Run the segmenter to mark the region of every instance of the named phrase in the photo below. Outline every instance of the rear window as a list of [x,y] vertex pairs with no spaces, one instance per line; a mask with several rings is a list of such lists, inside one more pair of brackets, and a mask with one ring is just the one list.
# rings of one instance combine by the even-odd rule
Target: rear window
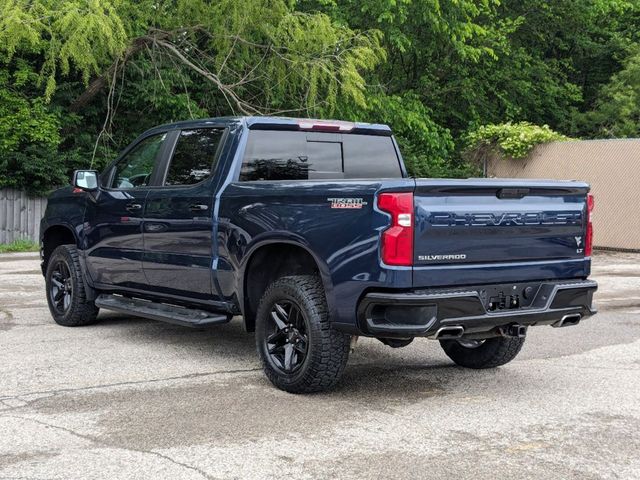
[[323,133],[315,132],[250,130],[240,175],[240,181],[271,180],[342,179],[359,178],[396,178],[401,177],[400,163],[390,136]]

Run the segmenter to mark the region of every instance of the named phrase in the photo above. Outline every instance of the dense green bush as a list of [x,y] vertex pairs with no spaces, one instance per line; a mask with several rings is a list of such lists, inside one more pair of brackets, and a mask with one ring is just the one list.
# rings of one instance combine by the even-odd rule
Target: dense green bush
[[485,125],[471,131],[465,136],[466,152],[472,153],[490,150],[503,156],[516,159],[525,157],[537,144],[569,140],[569,138],[552,130],[548,125],[538,126],[527,122],[509,123]]
[[65,181],[67,167],[58,155],[58,146],[61,140],[59,116],[40,98],[27,98],[14,90],[15,85],[21,82],[17,74],[11,79],[6,71],[0,71],[0,188],[5,187],[23,188],[33,193],[40,193],[54,185],[59,185]]

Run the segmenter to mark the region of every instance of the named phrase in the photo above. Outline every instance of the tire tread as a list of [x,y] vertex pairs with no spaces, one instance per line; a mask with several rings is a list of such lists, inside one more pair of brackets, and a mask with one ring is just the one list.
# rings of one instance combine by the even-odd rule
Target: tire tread
[[[51,313],[56,323],[65,326],[84,326],[92,324],[96,322],[99,311],[94,302],[87,299],[81,266],[78,251],[76,245],[61,245],[54,250],[50,257],[46,280],[47,297]],[[73,282],[73,291],[72,304],[69,311],[64,315],[57,314],[51,305],[49,297],[49,270],[55,262],[54,259],[60,255],[66,256],[68,261],[72,276]]]
[[[297,275],[283,277],[272,283],[265,292],[260,302],[257,319],[256,338],[257,348],[262,360],[264,371],[269,380],[279,388],[292,393],[308,393],[328,390],[336,384],[342,375],[347,362],[350,350],[350,337],[332,328],[330,324],[324,289],[319,278],[314,275]],[[262,351],[260,343],[262,339],[258,329],[262,329],[262,323],[266,314],[265,310],[269,303],[269,299],[281,291],[301,300],[301,308],[307,307],[311,331],[309,337],[311,344],[308,360],[309,364],[302,376],[294,381],[290,381],[272,368]]]
[[506,364],[513,360],[518,354],[522,348],[525,338],[505,337],[488,338],[484,344],[476,348],[468,348],[461,345],[455,340],[441,340],[440,343],[446,355],[457,364],[464,367],[476,369],[484,369],[495,368]]

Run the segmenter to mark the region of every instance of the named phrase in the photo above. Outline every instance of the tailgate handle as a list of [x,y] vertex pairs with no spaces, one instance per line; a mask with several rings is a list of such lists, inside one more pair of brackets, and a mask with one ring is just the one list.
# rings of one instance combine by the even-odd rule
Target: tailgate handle
[[519,199],[524,197],[530,193],[530,188],[502,188],[498,190],[498,191],[496,196],[501,199]]

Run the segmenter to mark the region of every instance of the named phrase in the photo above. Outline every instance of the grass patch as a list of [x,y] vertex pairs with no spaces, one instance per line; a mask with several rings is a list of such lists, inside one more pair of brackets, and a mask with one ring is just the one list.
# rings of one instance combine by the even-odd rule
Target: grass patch
[[19,252],[35,252],[39,251],[39,245],[31,240],[23,239],[19,239],[7,244],[0,244],[0,253]]

